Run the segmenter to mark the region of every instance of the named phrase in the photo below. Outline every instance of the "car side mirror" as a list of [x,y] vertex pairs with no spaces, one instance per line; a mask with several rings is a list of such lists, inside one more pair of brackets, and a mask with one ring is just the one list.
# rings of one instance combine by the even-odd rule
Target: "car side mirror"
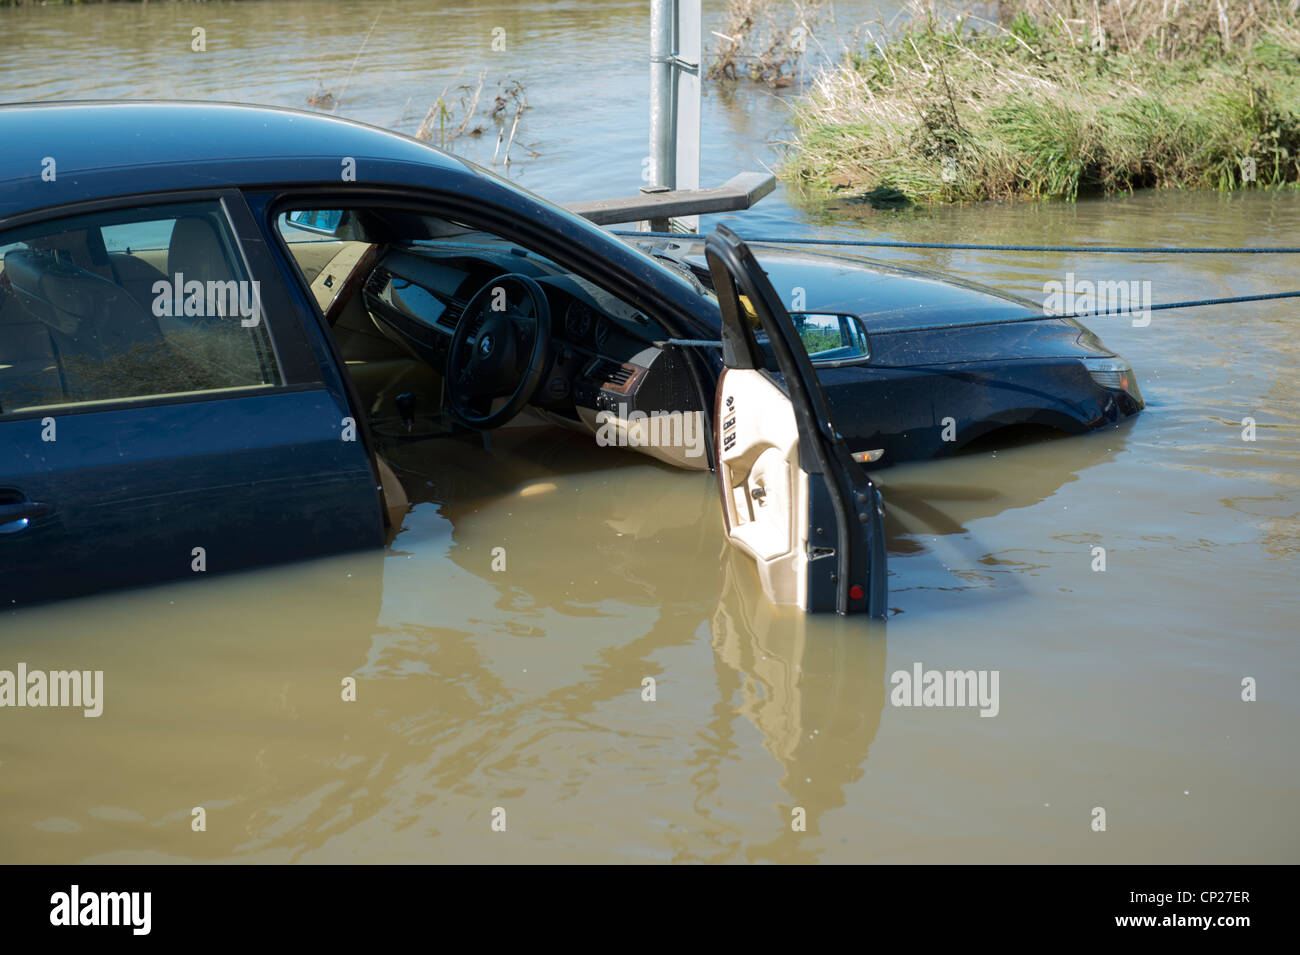
[[856,364],[868,361],[870,357],[870,343],[868,333],[857,316],[848,314],[791,312],[790,317],[813,365],[837,366],[843,364]]
[[287,220],[294,228],[334,238],[339,237],[339,230],[344,221],[344,214],[342,210],[296,210],[288,213]]

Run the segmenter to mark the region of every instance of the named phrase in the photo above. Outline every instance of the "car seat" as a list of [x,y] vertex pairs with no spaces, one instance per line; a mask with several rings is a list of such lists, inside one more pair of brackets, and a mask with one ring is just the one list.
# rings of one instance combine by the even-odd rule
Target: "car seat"
[[12,250],[4,256],[4,273],[8,277],[14,299],[26,313],[46,327],[55,348],[64,394],[86,400],[117,397],[111,382],[96,367],[142,346],[161,346],[164,340],[156,320],[123,287],[86,269],[60,259],[51,251]]

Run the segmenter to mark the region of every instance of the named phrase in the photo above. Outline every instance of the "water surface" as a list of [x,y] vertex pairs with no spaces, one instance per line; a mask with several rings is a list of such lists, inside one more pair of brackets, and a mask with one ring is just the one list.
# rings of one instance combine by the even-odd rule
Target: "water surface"
[[[103,669],[107,700],[98,720],[65,709],[0,712],[0,859],[7,862],[858,861],[1294,862],[1300,858],[1296,618],[1300,519],[1300,424],[1295,303],[1277,303],[1157,313],[1145,329],[1114,317],[1089,324],[1136,368],[1149,410],[1103,433],[879,471],[889,516],[891,616],[886,625],[803,616],[765,606],[751,570],[724,545],[714,480],[556,432],[498,433],[490,451],[468,438],[402,457],[415,504],[391,549],[0,614],[0,667]],[[380,5],[291,2],[116,5],[0,10],[0,65],[7,100],[86,96],[218,98],[298,106],[319,86],[343,93],[339,114],[411,132],[447,84],[522,79],[530,102],[509,176],[560,201],[633,192],[646,150],[645,3],[386,4],[345,91],[342,80]],[[1166,193],[1065,205],[994,205],[895,215],[850,208],[812,209],[779,191],[737,221],[741,232],[1016,243],[1297,244],[1300,205],[1295,196]],[[881,256],[946,269],[1037,298],[1051,279],[1150,280],[1156,302],[1296,288],[1292,258],[1096,256],[924,251]],[[787,129],[787,92],[709,90],[705,106],[704,183],[773,161]],[[888,677],[913,667],[999,670],[1000,712],[893,707]],[[457,148],[489,163],[496,129]],[[837,4],[841,28],[877,8]],[[206,26],[208,53],[188,51],[193,25]],[[1258,702],[1241,702],[1242,678],[1258,680]],[[507,51],[491,52],[492,27],[506,27]],[[357,702],[340,700],[343,678],[358,679]],[[1107,548],[1107,571],[1092,572],[1092,547]],[[191,831],[191,809],[207,809],[207,832]],[[1107,832],[1091,831],[1093,807],[1107,809]],[[806,810],[807,832],[791,831],[792,808]],[[507,831],[490,830],[493,808],[506,809]],[[1257,420],[1257,441],[1240,438],[1245,416]],[[492,571],[495,547],[505,547],[507,569]],[[644,678],[656,680],[656,701],[642,701]]]

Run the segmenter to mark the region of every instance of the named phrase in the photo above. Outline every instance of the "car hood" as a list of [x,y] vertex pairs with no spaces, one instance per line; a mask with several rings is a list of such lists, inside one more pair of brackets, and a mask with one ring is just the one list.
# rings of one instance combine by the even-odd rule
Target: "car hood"
[[[974,282],[927,269],[902,266],[852,254],[750,243],[750,247],[783,301],[790,303],[802,288],[803,311],[853,314],[860,318],[871,336],[874,364],[930,364],[1016,359],[1106,356],[1113,355],[1091,331],[1073,319],[1044,315],[1039,303]],[[702,240],[668,240],[657,249],[707,271]]]

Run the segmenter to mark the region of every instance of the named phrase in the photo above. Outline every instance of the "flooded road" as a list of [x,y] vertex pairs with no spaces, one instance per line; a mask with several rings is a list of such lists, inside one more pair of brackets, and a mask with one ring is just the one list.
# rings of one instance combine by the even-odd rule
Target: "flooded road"
[[[1155,313],[1146,328],[1116,317],[1086,323],[1136,368],[1148,411],[1111,431],[877,471],[888,511],[891,616],[885,625],[804,616],[765,605],[752,570],[724,544],[713,475],[682,472],[554,430],[497,432],[489,451],[470,438],[434,442],[398,458],[414,505],[391,549],[0,614],[0,668],[103,670],[103,715],[89,720],[76,710],[5,709],[0,715],[0,861],[9,862],[748,862],[1300,862],[1300,702],[1290,691],[1300,676],[1300,408],[1296,304],[1285,301]],[[512,179],[561,201],[633,191],[645,150],[644,5],[559,3],[456,11],[390,2],[338,112],[410,132],[463,63],[466,82],[487,64],[493,25],[508,30],[502,71],[525,82],[532,107],[520,134],[539,155],[511,166]],[[187,95],[299,106],[317,84],[338,87],[374,15],[343,3],[286,3],[0,10],[0,59],[7,99]],[[986,206],[905,214],[801,207],[781,192],[738,220],[743,233],[1054,244],[1295,245],[1300,226],[1297,196],[1166,194],[1048,206]],[[922,250],[880,256],[955,272],[1038,299],[1047,281],[1149,281],[1156,302],[1297,288],[1295,257],[1036,255]],[[704,182],[773,160],[786,106],[764,91],[706,96]],[[998,671],[998,710],[894,706],[892,676],[922,668]],[[193,16],[208,22],[208,59],[187,52]],[[1257,701],[1242,701],[1245,678],[1257,681]],[[206,810],[206,832],[192,830],[194,808]],[[356,680],[356,702],[342,700],[344,679]]]

